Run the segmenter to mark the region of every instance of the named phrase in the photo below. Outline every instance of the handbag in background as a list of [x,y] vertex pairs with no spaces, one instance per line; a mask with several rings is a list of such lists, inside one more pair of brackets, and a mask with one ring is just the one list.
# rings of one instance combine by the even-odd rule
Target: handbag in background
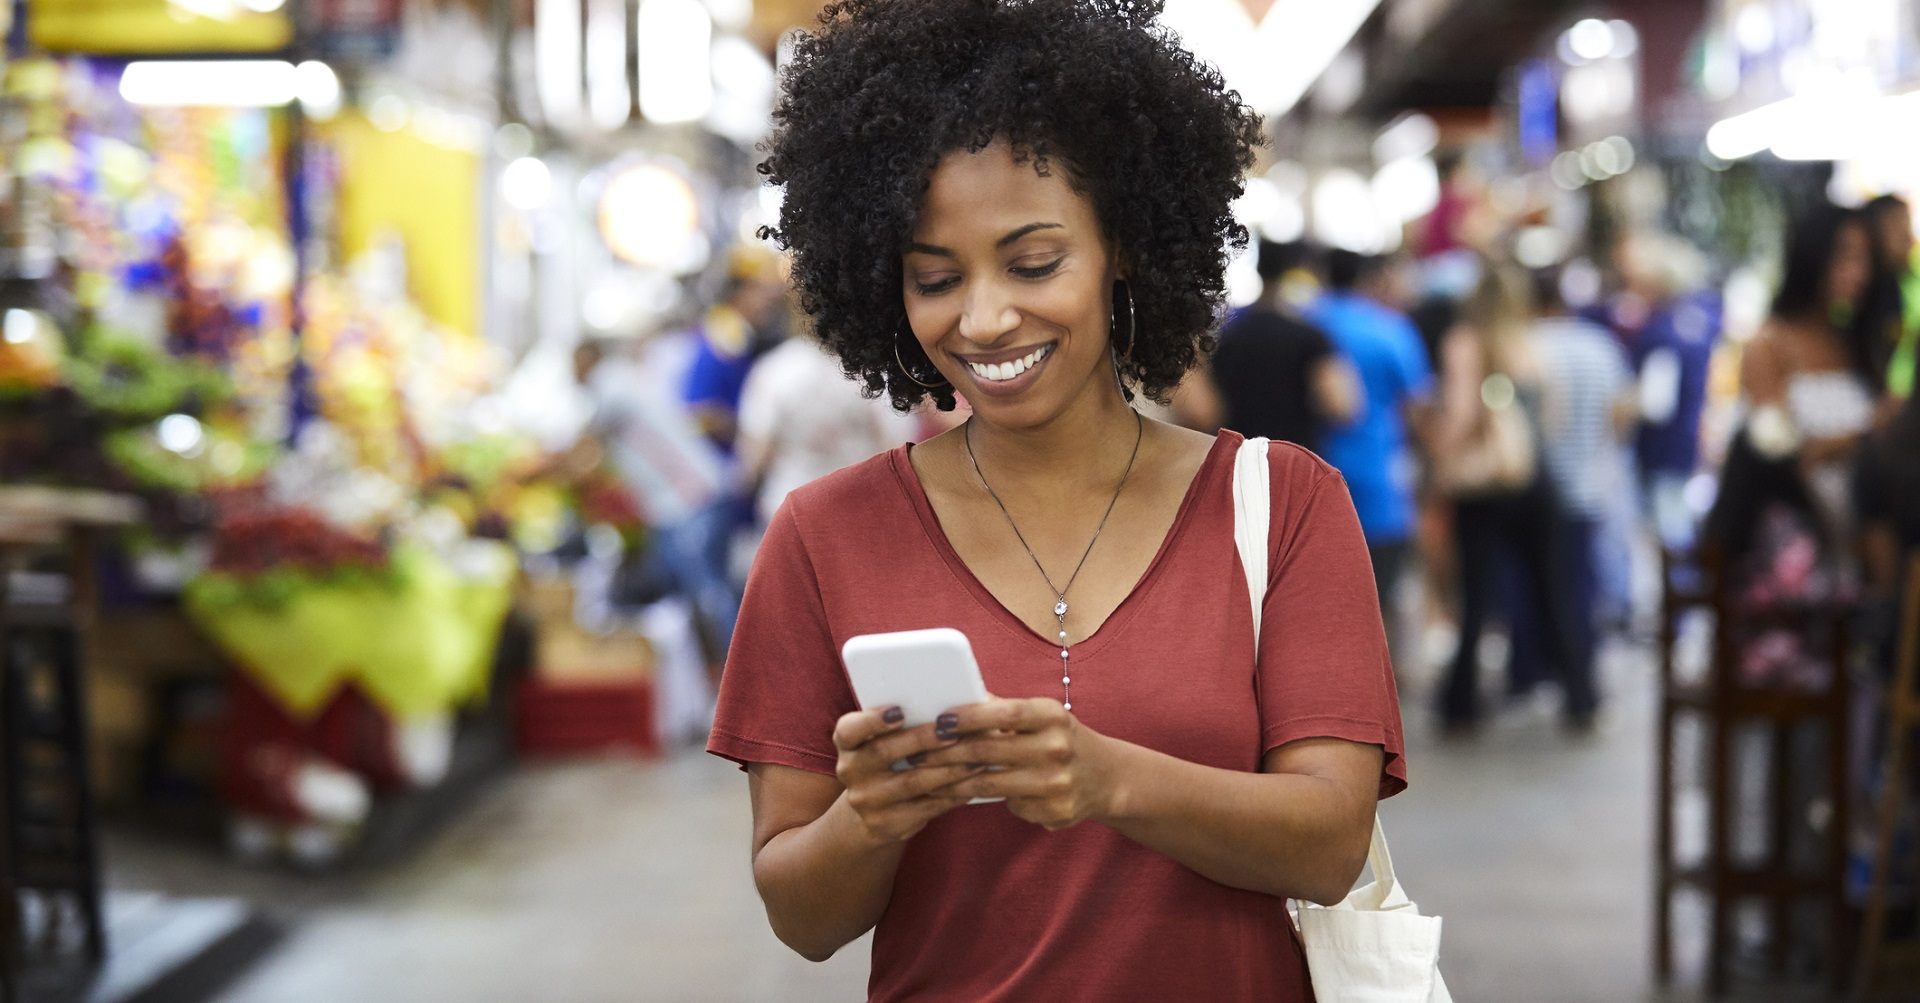
[[1512,378],[1497,372],[1483,379],[1477,421],[1466,442],[1433,458],[1436,485],[1449,497],[1465,497],[1516,492],[1530,485],[1537,474],[1538,443],[1517,396]]

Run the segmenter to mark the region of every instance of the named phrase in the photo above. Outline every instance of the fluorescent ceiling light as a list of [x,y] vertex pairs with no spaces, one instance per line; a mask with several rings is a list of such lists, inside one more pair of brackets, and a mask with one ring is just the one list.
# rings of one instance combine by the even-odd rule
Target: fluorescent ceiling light
[[1920,91],[1887,97],[1853,89],[1838,89],[1816,94],[1804,94],[1778,101],[1716,123],[1706,134],[1707,150],[1720,160],[1733,161],[1767,150],[1783,160],[1847,160],[1883,151],[1900,150],[1916,145],[1909,125],[1920,116]]
[[331,117],[340,108],[341,90],[340,82],[335,72],[326,63],[315,60],[301,62],[295,69],[297,96],[305,110],[310,114],[322,119]]
[[565,127],[577,124],[583,116],[583,48],[581,7],[578,0],[536,0],[534,27],[534,63],[540,108],[549,123]]
[[628,58],[625,3],[621,0],[588,0],[585,44],[585,64],[588,114],[594,125],[603,130],[617,129],[626,122],[633,100],[627,77]]
[[1713,156],[1725,161],[1734,161],[1755,154],[1767,148],[1771,131],[1772,121],[1786,102],[1782,101],[1749,111],[1720,121],[1709,129],[1706,136],[1707,149]]
[[283,61],[232,60],[228,61],[158,61],[129,63],[123,71],[119,89],[124,100],[137,105],[164,106],[274,107],[291,103],[300,92],[300,76],[293,64]]
[[1379,4],[1380,0],[1345,0],[1331,4],[1322,0],[1276,0],[1256,26],[1238,0],[1169,0],[1161,19],[1195,55],[1218,68],[1227,82],[1255,111],[1274,116],[1285,115],[1324,73]]
[[713,20],[699,0],[641,0],[637,16],[640,42],[638,56],[639,102],[643,116],[653,123],[694,121],[706,116],[714,101],[711,57]]

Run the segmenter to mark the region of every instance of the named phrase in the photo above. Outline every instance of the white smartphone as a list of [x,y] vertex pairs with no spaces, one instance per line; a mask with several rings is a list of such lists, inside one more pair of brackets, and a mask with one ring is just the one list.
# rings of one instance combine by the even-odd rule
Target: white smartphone
[[[913,727],[934,722],[939,715],[957,707],[986,701],[989,697],[967,636],[951,627],[852,636],[842,647],[842,656],[857,697],[863,709],[898,705],[905,715],[902,727]],[[973,804],[996,802],[1003,798],[975,798]]]

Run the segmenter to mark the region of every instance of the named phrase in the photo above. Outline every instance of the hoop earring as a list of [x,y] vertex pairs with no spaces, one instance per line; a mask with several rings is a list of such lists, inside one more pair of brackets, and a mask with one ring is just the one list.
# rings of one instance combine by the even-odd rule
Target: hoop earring
[[951,387],[951,383],[943,377],[939,382],[933,383],[926,382],[914,374],[903,361],[900,350],[900,337],[902,333],[910,333],[904,315],[900,325],[896,330],[895,335],[894,353],[897,365],[902,373],[911,381],[924,389],[937,390]]
[[[1115,294],[1113,299],[1116,309],[1120,298],[1120,291],[1123,289],[1128,308],[1127,317],[1127,334],[1124,348],[1118,353],[1123,360],[1131,361],[1131,354],[1137,332],[1135,307],[1129,284],[1122,279],[1115,282]],[[1117,308],[1111,323],[1110,342],[1117,347],[1120,342]]]

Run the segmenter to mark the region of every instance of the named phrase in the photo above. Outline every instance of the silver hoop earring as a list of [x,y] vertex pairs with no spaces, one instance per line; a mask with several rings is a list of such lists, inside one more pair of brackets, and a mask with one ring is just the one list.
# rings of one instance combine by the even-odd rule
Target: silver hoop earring
[[930,383],[921,379],[909,369],[902,359],[900,349],[900,338],[903,333],[911,335],[905,316],[896,332],[894,349],[895,353],[896,363],[902,373],[911,381],[924,389],[933,390],[939,390],[951,387],[951,382],[942,377],[939,382]]
[[[1128,311],[1127,335],[1124,349],[1117,354],[1129,362],[1137,333],[1137,323],[1134,303],[1129,283],[1122,280],[1115,283],[1116,287],[1124,290]],[[1117,315],[1110,324],[1110,342],[1118,343],[1118,330]],[[1117,308],[1119,296],[1115,295],[1114,302]]]

